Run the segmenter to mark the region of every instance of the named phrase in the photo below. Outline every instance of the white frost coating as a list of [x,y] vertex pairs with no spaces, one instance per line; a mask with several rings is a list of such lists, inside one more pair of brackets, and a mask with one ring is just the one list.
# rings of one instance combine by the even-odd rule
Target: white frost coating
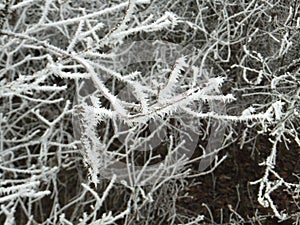
[[136,4],[150,4],[151,2],[151,0],[135,0],[136,2]]
[[174,88],[177,86],[178,80],[179,78],[180,80],[181,73],[184,72],[184,68],[188,66],[186,62],[185,61],[185,57],[182,57],[177,60],[172,70],[167,83],[161,90],[160,89],[158,101],[162,103],[166,100],[171,97],[171,93],[175,92]]
[[284,114],[282,110],[284,105],[285,105],[285,103],[280,101],[278,101],[274,103],[273,102],[272,106],[274,110],[275,119],[278,120],[280,120],[283,116]]
[[[208,2],[189,0],[182,1],[166,0],[94,1],[75,0],[2,0],[0,4],[1,15],[0,60],[0,216],[5,225],[22,224],[100,225],[117,224],[175,224],[179,221],[184,225],[200,224],[214,217],[206,218],[195,213],[195,218],[188,217],[185,211],[177,208],[177,200],[189,197],[185,194],[190,186],[189,178],[208,174],[227,158],[218,159],[217,153],[238,139],[236,148],[244,149],[258,134],[271,144],[262,146],[270,155],[264,158],[259,156],[260,165],[265,172],[260,180],[251,183],[258,185],[258,202],[265,207],[269,207],[271,214],[279,219],[294,219],[289,210],[275,205],[272,197],[284,190],[290,191],[289,205],[295,203],[300,187],[298,181],[292,184],[280,177],[282,168],[278,167],[282,148],[285,144],[289,154],[300,146],[299,123],[299,78],[297,68],[299,61],[296,57],[298,41],[296,34],[300,26],[300,19],[293,4],[288,1],[282,1],[275,7],[266,0],[258,1],[240,1],[240,7],[214,0]],[[224,223],[243,222],[250,218],[242,218],[239,206],[235,209],[229,205],[229,221],[224,216]],[[194,150],[202,153],[198,169],[191,170],[190,163],[199,163],[188,156]],[[207,139],[208,149],[198,139],[200,132]],[[240,137],[238,132],[240,125],[246,128]],[[257,219],[265,218],[259,208]],[[145,39],[158,40],[149,45]],[[83,158],[88,170],[82,169]],[[40,207],[45,202],[51,207]],[[88,91],[84,84],[92,87]]]

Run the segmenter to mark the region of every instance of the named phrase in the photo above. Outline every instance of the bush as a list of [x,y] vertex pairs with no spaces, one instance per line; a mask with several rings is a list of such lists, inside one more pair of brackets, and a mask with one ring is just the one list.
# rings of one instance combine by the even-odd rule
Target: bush
[[[277,156],[282,149],[279,145],[282,141],[290,151],[299,151],[300,69],[299,50],[299,4],[295,1],[217,1],[197,1],[141,0],[119,1],[94,0],[90,1],[46,0],[6,0],[0,6],[1,63],[0,72],[0,166],[1,170],[0,221],[6,224],[207,224],[207,215],[197,213],[192,217],[178,207],[178,199],[188,197],[184,192],[195,185],[195,179],[210,173],[227,160],[228,145],[247,149],[253,141],[262,138],[272,145],[264,150],[269,154],[259,165],[264,168],[264,176],[250,184],[258,185],[257,200],[262,207],[269,208],[278,221],[292,219],[296,225],[300,213],[279,208],[274,202],[273,195],[284,188],[294,197],[293,205],[299,212],[299,174],[295,171],[288,171],[293,180],[284,178],[278,173]],[[231,213],[239,219],[228,219],[231,224],[243,223],[247,220],[230,207]]]

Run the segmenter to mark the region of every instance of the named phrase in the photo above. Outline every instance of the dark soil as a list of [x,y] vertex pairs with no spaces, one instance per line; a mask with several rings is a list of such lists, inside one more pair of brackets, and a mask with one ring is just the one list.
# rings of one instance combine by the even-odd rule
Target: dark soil
[[[193,216],[201,214],[211,219],[206,219],[205,223],[210,224],[272,224],[296,224],[296,218],[292,217],[284,221],[280,221],[276,218],[271,216],[273,214],[270,208],[264,208],[258,203],[257,198],[259,184],[251,185],[250,182],[258,180],[263,176],[265,167],[257,165],[264,161],[270,152],[271,146],[270,142],[264,137],[259,137],[255,144],[246,146],[242,149],[235,145],[232,145],[225,150],[228,155],[226,160],[210,174],[200,177],[192,182],[199,183],[191,187],[182,194],[189,192],[189,197],[178,200],[179,209],[183,212]],[[296,183],[300,181],[295,175],[300,175],[300,148],[295,144],[290,144],[288,151],[284,144],[281,144],[278,150],[277,161],[275,170],[287,181]],[[300,212],[300,200],[299,195],[293,197],[290,191],[283,187],[274,192],[271,196],[276,204],[279,211],[285,210],[290,215],[295,214]]]

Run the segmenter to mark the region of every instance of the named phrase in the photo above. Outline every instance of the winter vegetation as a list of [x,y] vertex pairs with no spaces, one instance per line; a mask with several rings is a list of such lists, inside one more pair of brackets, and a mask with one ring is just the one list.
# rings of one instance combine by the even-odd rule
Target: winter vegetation
[[[234,224],[300,224],[300,1],[274,0],[116,0],[1,0],[0,5],[0,224],[11,225],[37,224],[48,225],[66,225],[147,224],[151,225]],[[233,155],[241,153],[247,154],[261,172],[257,179],[249,179],[247,186],[236,185],[237,204],[211,205],[215,200],[195,199],[193,204],[203,207],[202,211],[192,210],[180,201],[194,198],[205,191],[203,183],[207,176],[215,177],[214,172],[233,157],[236,164],[230,166],[235,170],[241,159]],[[250,192],[250,186],[257,204],[251,211],[241,209],[240,189]],[[285,153],[296,156],[298,164],[281,173],[281,158]],[[276,198],[285,194],[288,204],[279,204]],[[224,187],[228,186],[225,175]],[[209,189],[216,190],[213,184]]]

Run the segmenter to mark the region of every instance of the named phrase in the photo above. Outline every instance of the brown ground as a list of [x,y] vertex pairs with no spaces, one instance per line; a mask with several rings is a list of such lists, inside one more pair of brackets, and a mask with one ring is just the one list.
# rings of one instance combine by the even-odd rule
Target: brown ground
[[[255,224],[270,225],[277,224],[290,225],[292,224],[299,225],[300,215],[300,200],[299,195],[293,199],[291,193],[287,190],[281,189],[271,194],[279,210],[286,210],[290,215],[298,213],[298,224],[296,216],[280,223],[277,219],[271,217],[272,211],[268,208],[263,208],[257,201],[258,185],[250,185],[249,181],[254,181],[262,177],[264,172],[264,168],[257,165],[268,156],[271,146],[265,137],[260,137],[257,141],[254,147],[249,145],[240,150],[238,144],[233,144],[223,151],[223,154],[227,153],[228,157],[213,173],[190,180],[190,183],[196,183],[196,185],[192,185],[180,194],[182,196],[188,191],[190,196],[178,198],[177,203],[177,209],[181,214],[189,216],[205,215],[205,219],[204,224]],[[295,144],[290,144],[290,151],[285,148],[284,144],[280,144],[277,159],[276,171],[287,181],[295,183],[300,181],[292,174],[297,174],[300,178],[300,148]],[[59,199],[61,204],[64,205],[79,194],[82,187],[80,181],[84,180],[87,175],[85,169],[80,166],[80,170],[73,169],[59,173],[60,186],[59,191]],[[48,216],[53,205],[53,198],[50,196],[44,198],[35,210],[35,217],[36,221],[44,221]],[[116,212],[122,208],[126,208],[126,205],[119,204],[124,201],[124,196],[112,195],[112,202],[118,202],[115,204],[105,204],[104,210],[109,210]],[[81,206],[76,204],[64,211],[66,218],[72,218],[75,207],[83,207],[86,212],[91,210],[88,204]],[[19,207],[16,213],[18,219],[17,224],[25,224],[28,218]],[[111,193],[118,193],[121,189],[116,189]],[[0,218],[0,224],[3,224],[4,218]],[[106,187],[98,187],[99,192]],[[102,183],[107,186],[109,181]],[[196,162],[193,168],[197,168]],[[81,171],[85,171],[84,175]],[[119,221],[121,225],[123,221]]]
[[[272,214],[270,209],[262,207],[257,201],[258,185],[250,185],[250,182],[261,178],[264,172],[264,168],[257,165],[264,160],[269,153],[271,145],[265,138],[259,138],[254,148],[248,146],[241,150],[236,146],[232,145],[226,150],[229,154],[227,158],[213,173],[198,178],[193,182],[202,182],[189,188],[190,197],[178,200],[179,209],[191,215],[202,214],[206,215],[206,218],[211,218],[210,220],[206,220],[207,224],[225,224],[231,222],[236,222],[236,224],[292,224],[296,221],[295,217],[279,223],[277,219],[270,216]],[[285,180],[296,183],[300,181],[293,174],[300,176],[300,148],[295,144],[291,144],[288,151],[283,143],[279,148],[277,160],[276,170]],[[290,214],[294,214],[298,212],[298,221],[300,210],[300,200],[299,195],[293,200],[292,195],[286,190],[282,188],[271,195],[280,211],[285,209]],[[238,215],[229,210],[230,206]],[[208,211],[208,207],[211,212],[211,216]],[[207,206],[203,206],[204,202]]]

